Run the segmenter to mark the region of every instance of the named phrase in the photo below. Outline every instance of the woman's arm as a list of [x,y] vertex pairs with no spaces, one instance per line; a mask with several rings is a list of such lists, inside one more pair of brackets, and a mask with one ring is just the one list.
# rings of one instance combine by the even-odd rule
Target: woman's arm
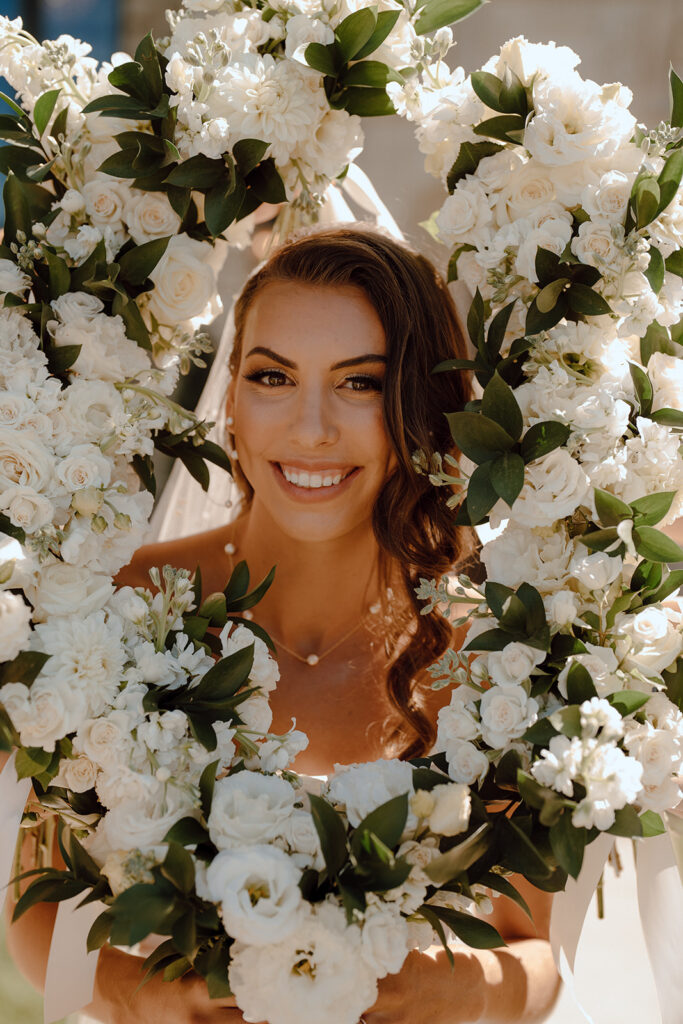
[[533,1024],[547,1019],[559,993],[560,983],[547,939],[550,913],[551,897],[533,887],[522,878],[516,877],[510,879],[526,899],[534,918],[533,925],[513,902],[502,896],[494,901],[494,913],[486,917],[508,942],[508,947],[496,950],[477,950],[460,947],[453,949],[454,965],[452,969],[444,949],[435,947],[425,953],[411,952],[399,974],[386,976],[379,984],[379,997],[375,1005],[363,1015],[366,1024],[510,1024]]

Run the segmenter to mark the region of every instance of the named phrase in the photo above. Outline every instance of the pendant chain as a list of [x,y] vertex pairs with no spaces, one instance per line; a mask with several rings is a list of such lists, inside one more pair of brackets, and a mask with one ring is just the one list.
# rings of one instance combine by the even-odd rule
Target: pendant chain
[[[363,617],[355,626],[320,654],[311,653],[307,655],[302,655],[289,647],[275,637],[271,637],[276,645],[297,660],[310,667],[314,667],[356,633],[364,625],[365,617]],[[229,542],[224,547],[225,552],[230,556],[230,572],[232,573],[234,566],[234,556],[237,550],[234,543]],[[372,573],[368,579],[363,598],[364,606],[372,575]],[[373,605],[367,611],[374,614],[379,610],[379,605]]]

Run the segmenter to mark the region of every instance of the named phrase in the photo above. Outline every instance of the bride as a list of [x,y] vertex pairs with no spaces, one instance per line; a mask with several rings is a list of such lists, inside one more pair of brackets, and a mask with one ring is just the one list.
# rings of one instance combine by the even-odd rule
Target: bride
[[[241,504],[236,521],[219,529],[141,549],[119,578],[119,584],[148,585],[148,567],[166,564],[201,569],[205,593],[222,590],[236,562],[245,559],[255,580],[277,565],[275,580],[255,614],[275,642],[282,680],[271,698],[274,733],[289,730],[292,716],[311,741],[294,766],[305,774],[329,774],[334,764],[426,753],[435,740],[437,710],[450,694],[430,689],[426,668],[460,639],[439,614],[423,615],[414,591],[421,577],[434,578],[464,566],[475,550],[471,530],[454,527],[447,492],[414,471],[414,452],[446,452],[453,447],[444,413],[461,407],[469,399],[469,384],[462,374],[429,374],[438,361],[463,355],[464,346],[450,294],[431,263],[375,232],[344,228],[311,234],[282,246],[247,283],[237,302],[227,414]],[[540,1021],[548,1016],[559,987],[547,939],[550,897],[516,879],[534,914],[532,925],[506,897],[497,899],[492,921],[509,943],[503,950],[483,951],[457,946],[452,970],[442,949],[410,954],[401,973],[381,980],[378,1001],[365,1015],[366,1024],[456,1024],[472,1021]],[[87,1013],[110,1024],[220,1024],[244,1020],[232,1000],[209,1000],[203,980],[191,975],[169,984],[156,977],[139,990],[141,959],[107,946],[100,953],[94,1000]],[[44,903],[23,916],[11,929],[10,942],[15,958],[34,982],[43,980],[54,908]]]

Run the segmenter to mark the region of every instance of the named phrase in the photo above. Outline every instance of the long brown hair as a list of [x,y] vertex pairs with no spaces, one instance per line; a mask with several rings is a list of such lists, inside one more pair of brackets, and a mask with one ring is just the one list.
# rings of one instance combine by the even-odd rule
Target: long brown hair
[[[420,577],[439,578],[470,557],[474,548],[473,530],[453,527],[454,512],[445,504],[450,491],[432,486],[427,477],[416,472],[411,456],[419,448],[426,453],[454,451],[445,413],[459,410],[472,395],[469,380],[463,373],[430,374],[437,362],[465,355],[465,345],[451,295],[436,269],[425,257],[372,230],[362,227],[321,230],[287,242],[248,280],[235,305],[235,342],[229,364],[234,375],[239,365],[246,318],[257,293],[273,281],[287,281],[326,286],[354,285],[362,289],[378,314],[387,338],[387,362],[383,393],[383,415],[385,428],[398,462],[379,493],[373,511],[373,528],[380,549],[385,583],[398,568],[410,607],[408,623],[404,619],[389,645],[391,660],[386,683],[388,696],[400,719],[388,740],[406,757],[421,755],[435,742],[435,727],[423,710],[424,670],[445,652],[452,638],[451,626],[436,612],[423,615],[415,593]],[[236,465],[236,479],[249,500],[253,492]]]

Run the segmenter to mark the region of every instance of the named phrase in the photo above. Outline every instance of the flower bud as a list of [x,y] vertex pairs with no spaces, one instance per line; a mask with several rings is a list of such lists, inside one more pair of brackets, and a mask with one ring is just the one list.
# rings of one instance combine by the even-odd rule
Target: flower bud
[[423,790],[417,790],[414,795],[410,798],[410,808],[414,815],[419,819],[428,819],[433,812],[435,807],[435,799],[429,791]]
[[99,515],[93,515],[91,522],[91,528],[94,533],[99,534],[104,532],[107,528],[107,521],[103,516]]
[[90,515],[94,515],[99,512],[102,506],[103,498],[102,492],[96,487],[90,486],[78,490],[73,493],[71,501],[71,506],[78,514],[86,516]]
[[114,517],[114,524],[115,528],[126,531],[130,531],[132,524],[131,517],[127,514],[117,511]]

